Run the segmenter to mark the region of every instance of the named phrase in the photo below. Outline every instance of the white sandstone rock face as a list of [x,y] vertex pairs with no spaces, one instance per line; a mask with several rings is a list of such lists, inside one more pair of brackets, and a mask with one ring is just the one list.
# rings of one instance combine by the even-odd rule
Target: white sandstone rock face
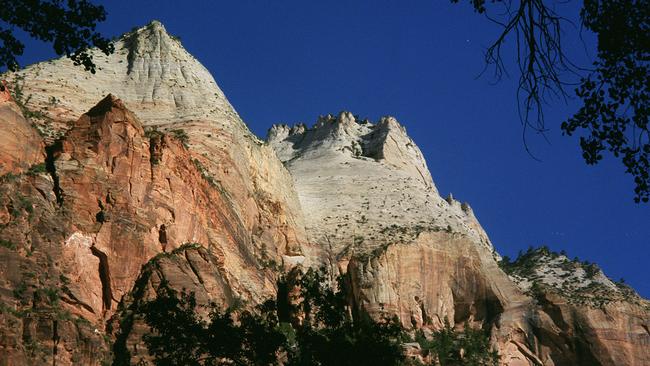
[[605,274],[596,264],[571,260],[565,255],[552,252],[545,247],[527,252],[519,257],[516,262],[507,264],[505,268],[512,282],[516,284],[521,290],[534,296],[540,286],[545,286],[565,296],[571,304],[598,306],[615,301],[623,300],[631,303],[642,304],[647,303],[634,290],[622,283],[617,283],[608,278]]
[[44,136],[46,143],[51,144],[66,132],[80,116],[109,94],[116,96],[136,115],[146,129],[156,129],[186,138],[185,144],[198,165],[227,191],[239,218],[252,234],[251,241],[261,257],[267,250],[278,255],[299,255],[306,239],[300,206],[293,187],[292,179],[271,148],[265,145],[248,129],[206,68],[183,48],[179,40],[168,34],[161,22],[155,21],[124,35],[115,42],[115,52],[108,56],[95,49],[90,50],[97,68],[97,74],[88,73],[65,58],[34,64],[18,72],[3,75],[10,88],[21,88],[27,108],[45,117],[31,119]]
[[293,176],[305,217],[308,232],[312,241],[321,244],[333,261],[340,261],[356,254],[362,254],[389,244],[413,242],[423,231],[444,231],[461,233],[493,251],[490,241],[474,216],[470,207],[450,198],[446,200],[440,197],[431,177],[422,153],[395,118],[383,117],[377,124],[358,120],[349,112],[343,112],[335,117],[331,115],[321,117],[311,129],[302,124],[291,127],[284,125],[274,125],[268,132],[267,140]]
[[[495,345],[502,353],[519,360],[530,360],[521,352],[532,353],[526,344],[526,310],[531,302],[496,265],[498,256],[469,206],[450,198],[444,199],[439,196],[421,152],[394,117],[384,117],[376,124],[358,120],[350,113],[343,112],[336,116],[321,117],[313,127],[277,125],[269,129],[267,141],[275,150],[293,177],[303,211],[310,241],[320,248],[320,262],[349,275],[356,308],[376,318],[386,315],[397,315],[405,327],[439,329],[446,319],[454,324],[495,322]],[[508,350],[514,340],[522,344],[521,349]]]
[[[456,325],[487,326],[505,365],[621,364],[646,365],[650,361],[647,301],[606,278],[602,272],[568,266],[566,258],[544,256],[538,265],[508,276],[497,266],[498,255],[468,204],[439,196],[421,152],[394,117],[385,117],[374,124],[345,112],[320,118],[313,127],[277,125],[270,128],[266,145],[250,132],[205,68],[155,21],[116,40],[116,52],[109,56],[92,50],[98,73],[93,76],[64,58],[33,65],[20,72],[2,75],[11,88],[22,87],[24,105],[33,112],[28,120],[18,116],[18,106],[7,106],[0,115],[8,132],[0,146],[17,153],[0,156],[0,171],[21,173],[45,159],[40,143],[50,145],[59,137],[76,133],[70,126],[109,93],[121,99],[108,127],[130,120],[130,110],[137,116],[137,144],[118,131],[109,138],[126,156],[116,165],[118,173],[97,178],[110,165],[93,163],[95,151],[83,149],[71,156],[72,142],[95,138],[85,133],[67,140],[70,146],[54,159],[59,181],[75,215],[75,226],[86,225],[85,235],[71,233],[59,242],[48,244],[72,273],[76,286],[70,291],[84,309],[74,312],[90,319],[106,309],[103,282],[109,283],[109,305],[131,290],[141,265],[157,253],[190,241],[199,243],[184,250],[182,261],[167,259],[154,277],[169,279],[178,289],[190,287],[198,291],[197,298],[228,302],[235,295],[256,303],[273,294],[278,269],[326,265],[349,274],[355,311],[364,311],[373,316],[388,312],[398,316],[405,326],[439,329],[446,318]],[[46,202],[55,202],[54,178],[42,173],[34,183]],[[110,204],[124,220],[108,221],[95,228],[97,204]],[[146,235],[138,236],[118,225],[134,222],[146,222]],[[534,298],[525,294],[536,280],[552,290]],[[101,260],[88,249],[98,248],[114,276],[102,279]],[[56,220],[56,231],[46,224],[25,228],[25,234],[41,228],[48,239],[60,229]],[[144,132],[154,128],[169,133],[156,141]],[[593,300],[613,292],[610,302],[593,307]],[[9,269],[18,254],[1,250]],[[11,217],[5,207],[0,207],[0,223],[6,224]],[[39,149],[20,149],[20,138]],[[154,152],[165,166],[153,167]],[[31,127],[32,122],[40,129],[43,139]],[[105,187],[114,188],[115,195],[106,194]],[[192,171],[187,182],[182,177]],[[2,93],[0,101],[10,100]],[[572,302],[569,294],[581,302]]]
[[147,125],[162,125],[173,122],[208,119],[226,125],[242,124],[240,119],[208,71],[191,55],[183,48],[179,41],[168,34],[161,23],[155,21],[146,26],[126,34],[115,42],[115,52],[108,56],[93,48],[91,53],[97,66],[97,74],[91,74],[76,66],[67,57],[32,65],[17,73],[7,75],[8,83],[19,82],[16,78],[23,78],[23,94],[31,97],[28,104],[29,109],[45,112],[59,120],[75,120],[109,93],[117,96]]

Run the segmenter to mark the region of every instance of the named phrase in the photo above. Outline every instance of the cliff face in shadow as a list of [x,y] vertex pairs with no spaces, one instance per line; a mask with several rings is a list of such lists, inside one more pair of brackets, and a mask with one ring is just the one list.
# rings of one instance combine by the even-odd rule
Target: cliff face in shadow
[[347,275],[353,288],[350,300],[355,312],[375,317],[396,314],[406,328],[440,329],[446,318],[454,325],[468,324],[491,329],[491,340],[507,365],[644,365],[650,363],[649,303],[594,269],[573,268],[545,251],[504,266],[468,204],[440,197],[422,155],[399,122],[388,116],[375,123],[359,120],[349,113],[321,117],[314,126],[273,126],[266,142],[259,141],[246,127],[205,68],[168,34],[157,21],[119,39],[114,56],[97,55],[98,75],[87,74],[64,59],[33,65],[18,73],[4,75],[11,90],[20,89],[19,100],[5,92],[0,96],[0,291],[0,365],[74,365],[129,364],[148,359],[141,337],[149,330],[131,311],[132,307],[155,296],[161,282],[196,293],[198,303],[255,304],[276,295],[276,278],[293,266],[322,266]]

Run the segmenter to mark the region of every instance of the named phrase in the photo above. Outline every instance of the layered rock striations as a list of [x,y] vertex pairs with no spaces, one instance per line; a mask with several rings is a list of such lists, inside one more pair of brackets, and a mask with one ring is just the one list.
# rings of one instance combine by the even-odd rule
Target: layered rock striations
[[376,316],[396,314],[406,327],[440,329],[446,319],[459,327],[466,323],[489,328],[505,365],[644,365],[650,363],[648,325],[650,321],[649,302],[641,298],[632,289],[615,284],[592,264],[585,273],[581,266],[570,267],[565,256],[548,254],[532,260],[503,265],[468,204],[439,196],[419,150],[394,118],[384,117],[376,124],[357,119],[350,113],[344,112],[336,116],[321,117],[311,129],[303,124],[294,126],[276,125],[269,130],[267,139],[294,178],[297,192],[304,210],[307,233],[311,241],[320,244],[323,260],[334,268],[350,274],[356,310]]
[[65,58],[33,65],[20,72],[3,75],[8,87],[0,93],[0,289],[0,365],[60,364],[65,365],[135,364],[148,359],[142,336],[150,330],[134,313],[138,305],[155,297],[162,282],[195,293],[198,303],[216,302],[224,307],[239,302],[254,305],[276,294],[276,278],[294,266],[325,266],[334,273],[344,273],[351,285],[350,303],[355,313],[373,316],[396,315],[408,329],[436,330],[447,321],[459,328],[467,324],[488,329],[505,365],[650,365],[650,306],[631,289],[611,281],[597,268],[580,264],[546,251],[530,253],[515,262],[502,261],[468,204],[439,195],[420,150],[395,118],[385,116],[375,124],[346,112],[320,117],[313,127],[277,125],[270,129],[265,143],[257,139],[248,129],[205,68],[156,22],[121,36],[112,56],[94,53],[99,72],[91,76]]
[[[211,257],[207,270],[201,261],[188,259],[188,266],[168,270],[172,285],[199,293],[208,301],[228,303],[235,297],[258,303],[274,294],[276,267],[282,264],[282,254],[273,250],[287,244],[279,239],[255,238],[233,197],[190,153],[177,136],[157,132],[145,133],[142,125],[120,100],[109,95],[76,122],[57,142],[46,149],[47,158],[24,174],[4,177],[0,199],[6,220],[2,233],[8,263],[13,265],[6,270],[7,292],[20,288],[20,293],[10,293],[2,302],[13,325],[2,330],[22,330],[22,334],[11,334],[13,347],[5,344],[6,358],[26,352],[26,341],[41,345],[54,342],[49,350],[36,350],[31,357],[64,364],[79,360],[100,362],[75,353],[83,351],[83,347],[72,346],[59,333],[60,324],[87,321],[100,340],[96,346],[109,353],[109,346],[99,335],[114,332],[110,321],[119,305],[133,289],[144,265],[161,253],[171,252],[187,243],[210,249]],[[51,322],[47,335],[26,333],[31,323],[45,321]],[[261,251],[257,249],[255,240],[265,240],[269,244]],[[32,144],[38,147],[39,137]],[[119,329],[121,335],[129,330]]]
[[320,243],[326,257],[335,262],[357,255],[365,254],[389,244],[414,241],[420,233],[427,231],[442,231],[462,233],[493,252],[492,245],[467,204],[462,204],[451,197],[446,200],[439,196],[421,152],[400,124],[392,117],[384,117],[377,124],[358,120],[350,112],[343,112],[335,117],[331,115],[321,117],[311,129],[302,124],[291,127],[276,124],[268,132],[267,141],[274,149],[293,177],[303,210],[310,213],[304,216],[310,240]]
[[[144,264],[161,254],[192,242],[210,250],[212,271],[207,279],[196,280],[200,274],[180,279],[177,286],[203,293],[204,299],[225,301],[222,292],[253,303],[273,295],[278,268],[301,257],[306,238],[300,206],[294,191],[292,179],[271,148],[261,143],[244,125],[206,70],[173,39],[157,21],[123,36],[116,44],[117,53],[108,57],[95,53],[99,73],[91,76],[64,58],[34,65],[18,73],[4,75],[14,96],[0,102],[2,122],[0,213],[3,263],[12,263],[1,274],[3,281],[2,303],[7,315],[0,358],[12,364],[30,364],[33,360],[61,364],[100,364],[112,351],[112,341],[102,335],[124,333],[111,319],[127,294],[131,292]],[[82,337],[71,331],[63,337],[55,314],[88,321],[95,348],[75,346],[65,342]],[[214,281],[215,272],[223,274],[221,293],[203,284]],[[33,336],[28,329],[48,320],[47,332]],[[33,300],[45,288],[57,305]],[[34,352],[29,344],[48,345]]]
[[[397,314],[404,326],[439,329],[447,320],[455,324],[493,325],[499,336],[500,347],[505,349],[512,339],[526,349],[527,340],[526,310],[531,302],[497,266],[495,251],[468,204],[462,204],[451,197],[444,199],[440,197],[420,151],[401,125],[393,117],[384,117],[376,124],[356,119],[351,113],[343,112],[336,116],[321,117],[311,129],[301,125],[290,127],[283,125],[274,126],[269,130],[267,139],[292,175],[304,212],[307,231],[310,241],[320,244],[320,258],[333,269],[348,273],[351,279],[356,309],[378,317],[387,314]],[[515,347],[509,353],[522,360],[527,358]]]
[[98,71],[95,75],[86,72],[65,58],[36,64],[16,73],[6,75],[9,85],[19,89],[22,101],[18,101],[32,116],[31,121],[40,132],[46,144],[52,144],[74,125],[80,116],[109,94],[116,95],[141,122],[144,129],[165,132],[182,137],[192,157],[200,162],[206,173],[216,177],[232,197],[238,213],[249,229],[259,237],[259,247],[265,240],[269,250],[275,250],[275,243],[282,243],[277,253],[293,255],[300,254],[300,244],[305,238],[299,204],[293,191],[292,180],[273,152],[252,134],[232,107],[207,70],[183,48],[178,39],[168,34],[161,23],[154,21],[148,25],[125,34],[115,42],[115,53],[107,56],[100,52],[92,52]]
[[649,331],[650,301],[642,298],[630,287],[621,282],[615,282],[608,278],[596,264],[570,260],[563,254],[551,252],[546,247],[535,250],[531,250],[520,256],[514,263],[502,262],[501,266],[521,289],[536,300],[536,312],[531,322],[538,343],[535,349],[541,360],[548,364],[641,365],[650,364]]

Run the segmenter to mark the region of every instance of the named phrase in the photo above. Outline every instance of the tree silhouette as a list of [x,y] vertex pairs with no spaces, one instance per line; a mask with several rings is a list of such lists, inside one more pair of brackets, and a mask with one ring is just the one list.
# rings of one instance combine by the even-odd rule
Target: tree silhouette
[[149,352],[153,357],[155,364],[168,366],[177,365],[267,365],[276,364],[278,359],[277,354],[285,343],[285,337],[278,326],[278,322],[275,316],[275,303],[271,301],[258,306],[255,313],[231,308],[222,312],[216,304],[207,305],[209,312],[208,318],[204,319],[197,311],[198,307],[194,295],[183,291],[179,293],[169,287],[167,283],[161,283],[156,299],[146,303],[138,309],[153,332],[143,336]]
[[[592,68],[582,68],[575,65],[566,57],[562,39],[566,25],[575,26],[572,22],[556,12],[553,2],[541,0],[494,0],[487,4],[485,0],[470,0],[474,9],[503,28],[501,33],[485,53],[486,66],[493,66],[496,79],[500,79],[507,71],[501,54],[508,38],[513,38],[519,75],[517,95],[520,118],[524,127],[524,146],[527,129],[544,134],[547,130],[543,110],[550,96],[566,100],[569,96],[566,89],[571,83],[567,78],[578,77],[580,81],[575,93],[582,103],[578,111],[560,125],[565,135],[579,135],[582,154],[587,164],[596,164],[603,158],[602,151],[608,151],[623,162],[627,173],[632,174],[635,184],[635,202],[648,202],[650,195],[650,133],[648,123],[650,96],[650,0],[583,0],[580,18],[581,27],[591,31],[597,36],[598,52]],[[493,16],[494,10],[498,7],[502,8],[499,15]]]
[[[136,311],[149,325],[151,332],[143,337],[155,365],[167,366],[184,365],[200,366],[210,365],[270,365],[305,366],[309,365],[334,366],[389,366],[410,364],[403,354],[403,342],[414,341],[395,317],[384,317],[376,321],[363,314],[354,314],[349,304],[350,294],[346,277],[340,276],[333,281],[329,280],[330,276],[322,270],[309,269],[306,273],[294,270],[279,280],[277,301],[269,300],[251,310],[230,308],[223,311],[213,304],[202,306],[197,303],[193,294],[172,290],[166,282],[161,283],[156,298],[138,307]],[[456,332],[446,320],[445,327],[426,337],[422,331],[416,332],[415,340],[421,345],[424,355],[431,354],[431,365],[456,365],[493,366],[498,364],[499,356],[491,347],[488,332],[466,326],[462,332]],[[208,311],[208,317],[199,315],[202,308]]]
[[385,318],[375,321],[361,314],[354,317],[348,301],[350,293],[345,276],[339,276],[335,282],[335,286],[331,286],[325,271],[311,268],[300,277],[296,284],[300,290],[301,301],[286,313],[300,314],[302,321],[293,328],[295,342],[289,345],[289,365],[322,365],[326,366],[345,365],[387,365],[398,365],[404,359],[401,346],[403,330],[396,317]]
[[[348,309],[345,286],[334,289],[327,285],[326,276],[323,272],[310,269],[291,285],[298,287],[301,301],[298,305],[291,305],[285,301],[269,300],[251,311],[231,308],[222,311],[214,304],[208,305],[209,317],[201,317],[197,311],[201,308],[191,293],[174,291],[165,283],[161,284],[156,298],[139,307],[138,311],[152,330],[143,338],[156,365],[276,365],[282,360],[282,365],[380,365],[398,365],[403,359],[401,348],[402,329],[396,319],[375,322],[367,318],[355,320]],[[304,314],[303,320],[297,323],[291,314]],[[287,280],[280,280],[279,288],[287,287]],[[280,290],[279,300],[287,293]],[[340,276],[338,283],[344,285],[344,279]]]
[[423,332],[419,331],[416,335],[416,340],[420,345],[425,354],[432,354],[432,365],[449,366],[463,365],[480,366],[498,366],[500,357],[497,352],[491,348],[489,341],[489,334],[480,329],[473,329],[467,324],[465,324],[463,331],[459,333],[454,331],[447,319],[445,319],[445,323],[443,328],[433,333],[429,338],[425,337]]
[[568,136],[581,129],[587,136],[580,136],[580,145],[583,151],[583,156],[588,164],[595,164],[602,159],[602,151],[609,150],[615,157],[620,157],[628,173],[635,177],[635,202],[648,202],[650,195],[650,132],[648,123],[650,112],[650,1],[615,0],[601,1],[585,1],[581,14],[584,26],[598,35],[598,59],[594,62],[595,70],[581,81],[580,87],[575,91],[584,104],[575,115],[562,124],[562,129]]
[[16,36],[14,30],[18,28],[24,31],[31,37],[45,42],[52,43],[54,51],[59,55],[65,55],[71,59],[75,65],[83,65],[86,70],[95,73],[95,65],[92,60],[92,55],[87,52],[90,47],[97,47],[107,55],[115,51],[112,43],[95,31],[96,24],[106,19],[106,12],[102,6],[97,6],[85,0],[0,0],[0,42],[0,69],[5,68],[15,72],[19,67],[16,57],[22,55],[24,51],[24,45]]

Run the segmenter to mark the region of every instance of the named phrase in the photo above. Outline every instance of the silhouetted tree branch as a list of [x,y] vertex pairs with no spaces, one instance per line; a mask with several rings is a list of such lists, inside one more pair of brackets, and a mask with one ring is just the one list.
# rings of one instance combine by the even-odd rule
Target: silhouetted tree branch
[[16,57],[22,55],[24,51],[24,45],[16,36],[14,32],[16,28],[23,30],[31,37],[52,44],[55,51],[58,55],[65,55],[71,59],[75,65],[83,65],[86,70],[95,73],[95,65],[92,59],[92,55],[87,52],[89,48],[96,47],[107,55],[115,51],[112,43],[95,31],[96,24],[106,19],[106,12],[102,6],[97,6],[85,0],[0,0],[0,69],[5,68],[14,71],[18,69],[19,65]]
[[[513,39],[519,75],[517,97],[520,119],[523,125],[524,144],[529,152],[525,133],[530,129],[543,135],[547,130],[544,114],[544,106],[551,96],[566,101],[569,96],[565,88],[575,85],[569,81],[576,76],[580,79],[575,92],[582,102],[582,108],[560,126],[566,135],[579,134],[583,156],[587,164],[595,164],[602,159],[602,152],[606,150],[622,160],[627,172],[635,179],[635,202],[648,202],[650,195],[650,143],[648,127],[648,107],[650,96],[650,0],[584,0],[580,16],[581,26],[595,33],[598,40],[598,54],[592,69],[581,68],[573,64],[566,56],[561,36],[567,25],[577,28],[572,22],[554,11],[555,2],[539,0],[492,0],[488,6],[485,0],[469,0],[475,10],[500,26],[503,30],[485,54],[486,68],[492,66],[497,80],[508,73],[501,53],[508,39]],[[495,16],[487,9],[494,10],[498,5],[503,10]]]
[[403,342],[419,342],[430,365],[478,365],[493,366],[499,363],[499,355],[490,344],[489,332],[473,328],[466,324],[462,332],[456,332],[447,321],[443,329],[431,332],[427,337],[419,330],[413,340],[394,315],[374,321],[365,313],[353,314],[349,302],[349,290],[346,276],[339,276],[334,283],[329,280],[330,276],[322,270],[309,269],[304,273],[294,270],[278,281],[277,301],[269,300],[251,310],[231,308],[224,310],[213,304],[209,305],[209,317],[197,315],[200,307],[192,293],[174,291],[164,281],[159,287],[156,298],[137,307],[137,315],[143,317],[152,331],[143,337],[155,365],[269,365],[280,364],[290,366],[316,365],[327,366],[393,366],[410,364],[403,354]]

